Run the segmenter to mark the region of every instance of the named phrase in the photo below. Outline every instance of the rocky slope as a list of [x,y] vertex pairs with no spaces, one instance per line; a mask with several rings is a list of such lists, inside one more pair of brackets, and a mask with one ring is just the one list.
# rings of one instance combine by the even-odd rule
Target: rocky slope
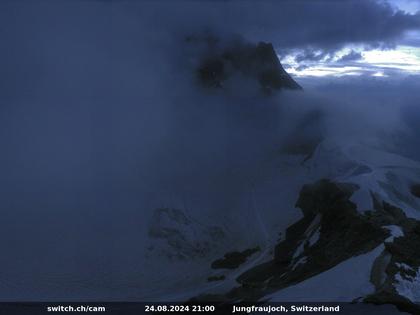
[[[300,155],[298,159],[292,159],[291,154],[284,154],[279,174],[273,169],[274,175],[261,189],[251,192],[255,214],[265,217],[262,222],[269,236],[265,241],[260,239],[258,251],[239,247],[233,252],[228,253],[221,259],[209,258],[207,265],[209,272],[202,276],[201,285],[196,284],[190,291],[171,297],[178,301],[193,300],[226,302],[239,301],[332,301],[395,305],[401,310],[415,314],[419,311],[420,243],[419,199],[416,193],[420,171],[419,163],[375,148],[357,144],[343,146],[324,139],[316,148],[311,156]],[[256,233],[260,228],[257,215],[253,223],[247,222],[247,230]],[[232,240],[228,236],[209,245],[219,249]],[[178,222],[190,222],[176,211],[170,215],[179,218]],[[294,199],[294,204],[293,215],[284,210]],[[183,245],[172,247],[178,250],[192,247]],[[176,223],[179,230],[188,225]],[[296,198],[289,198],[292,192],[296,190]],[[210,235],[207,229],[199,235]],[[260,208],[260,201],[264,199],[264,208]],[[236,224],[241,225],[241,218],[237,217]],[[277,224],[287,222],[284,229]],[[284,235],[279,239],[272,233]],[[211,261],[214,266],[221,269],[212,270]],[[162,215],[171,212],[161,210]]]
[[[216,197],[204,197],[195,206],[200,209],[208,203],[217,214],[211,224],[201,224],[189,217],[184,210],[156,209],[149,231],[154,255],[160,262],[167,258],[171,261],[188,261],[188,268],[180,264],[176,264],[179,276],[172,274],[161,281],[166,288],[170,279],[175,285],[165,294],[155,295],[155,299],[162,301],[208,300],[221,302],[246,301],[260,302],[271,301],[329,301],[395,305],[401,310],[416,313],[420,302],[420,255],[417,250],[420,246],[420,164],[363,140],[341,141],[333,136],[326,137],[321,131],[324,117],[320,111],[314,110],[300,116],[301,122],[291,132],[290,141],[283,142],[275,153],[262,164],[250,183],[241,180],[230,182],[221,188],[224,192],[220,202],[213,208]],[[271,45],[266,43],[250,44],[240,40],[227,43],[212,37],[189,37],[186,42],[202,52],[193,54],[196,79],[205,92],[231,91],[238,82],[241,89],[245,80],[265,96],[285,89],[300,90],[300,86],[284,71]],[[177,282],[186,275],[194,274],[187,289],[180,288]]]
[[378,304],[393,304],[403,311],[414,313],[419,312],[420,267],[420,221],[406,216],[404,211],[384,201],[379,201],[372,194],[372,204],[376,207],[370,211],[359,212],[355,203],[350,200],[355,191],[361,189],[357,185],[346,183],[339,183],[324,179],[302,187],[296,205],[304,213],[302,218],[287,228],[285,238],[276,245],[272,260],[254,267],[241,274],[236,280],[240,285],[223,295],[206,295],[198,297],[198,300],[234,301],[276,300],[276,296],[281,296],[282,290],[293,286],[327,271],[346,261],[371,252],[377,252],[376,258],[370,266],[370,281],[374,286],[373,293],[358,297],[354,301]]

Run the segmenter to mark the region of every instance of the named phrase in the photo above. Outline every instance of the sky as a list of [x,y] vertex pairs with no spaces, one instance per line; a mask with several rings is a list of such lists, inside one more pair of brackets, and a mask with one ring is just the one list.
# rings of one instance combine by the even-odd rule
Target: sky
[[[279,56],[288,72],[302,79],[314,77],[321,77],[366,76],[381,78],[415,75],[420,75],[420,27],[413,24],[413,27],[400,28],[398,36],[387,38],[381,43],[381,38],[372,48],[372,42],[348,42],[332,50],[305,48],[296,48]],[[420,21],[420,0],[392,0],[390,1],[378,1],[373,5],[387,7],[389,11],[382,19],[397,20],[396,16],[407,19],[414,17]],[[364,27],[370,28],[369,21]],[[397,26],[396,22],[389,27]]]
[[395,7],[406,12],[408,12],[414,14],[418,11],[420,10],[420,2],[416,0],[395,0],[391,2]]
[[[114,47],[111,37],[119,32],[123,32],[123,38],[134,31],[134,27],[148,29],[147,37],[156,36],[156,41],[165,33],[171,39],[189,35],[187,33],[213,32],[219,36],[238,35],[249,41],[263,41],[272,42],[286,70],[301,81],[311,77],[336,77],[364,75],[377,78],[394,77],[398,75],[418,75],[420,70],[420,0],[348,0],[332,1],[328,0],[272,1],[176,1],[172,3],[165,1],[106,1],[102,0],[90,1],[58,1],[56,5],[47,0],[40,0],[36,6],[25,0],[15,3],[7,0],[2,2],[3,16],[0,26],[0,34],[9,39],[14,35],[16,47],[12,45],[2,54],[8,57],[7,53],[23,55],[22,49],[27,49],[30,42],[24,36],[34,35],[32,41],[39,37],[42,43],[48,36],[56,37],[59,31],[66,32],[82,41],[90,41],[92,46],[96,42],[103,50],[108,41],[109,47]],[[132,27],[127,31],[119,20],[124,14],[133,21]],[[69,17],[57,22],[53,16],[55,10],[57,18],[64,7],[68,10]],[[95,17],[89,16],[95,5],[101,14]],[[47,23],[53,23],[57,27],[56,31],[47,28]],[[79,26],[71,27],[67,24],[73,19]],[[38,44],[34,53],[43,53]],[[87,34],[77,34],[83,29],[87,30]],[[64,48],[64,46],[58,47],[59,41],[55,41],[55,48]],[[33,30],[27,29],[29,25],[35,26]],[[40,20],[43,15],[46,19],[44,23]],[[97,35],[93,40],[86,37]],[[81,46],[75,45],[69,51]],[[44,40],[41,32],[44,28]],[[166,46],[159,49],[171,49]]]

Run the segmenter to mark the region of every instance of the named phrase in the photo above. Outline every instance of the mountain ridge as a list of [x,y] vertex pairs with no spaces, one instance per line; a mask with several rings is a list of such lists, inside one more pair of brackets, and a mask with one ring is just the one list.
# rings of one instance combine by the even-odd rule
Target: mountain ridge
[[197,78],[201,86],[209,88],[225,89],[231,79],[238,76],[254,80],[265,95],[270,95],[276,91],[287,90],[303,90],[301,86],[290,76],[283,67],[278,57],[272,44],[267,42],[249,43],[242,40],[231,40],[226,43],[222,43],[218,38],[208,36],[206,37],[188,37],[187,42],[191,44],[204,43],[205,49],[204,57],[200,58],[196,71]]

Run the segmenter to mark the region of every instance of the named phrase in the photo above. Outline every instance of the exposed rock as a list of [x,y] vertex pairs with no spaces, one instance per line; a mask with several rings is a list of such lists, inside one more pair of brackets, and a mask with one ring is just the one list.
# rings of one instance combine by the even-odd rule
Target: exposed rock
[[[275,259],[282,267],[283,276],[274,278],[269,282],[275,286],[287,286],[329,269],[348,258],[369,252],[382,243],[385,245],[385,250],[374,262],[371,273],[371,281],[375,286],[377,292],[365,298],[365,302],[380,304],[393,304],[402,310],[412,312],[419,312],[420,308],[415,304],[420,298],[420,262],[420,222],[406,216],[402,210],[386,202],[381,202],[372,194],[374,202],[375,211],[367,211],[363,214],[358,212],[355,205],[349,199],[357,187],[353,185],[333,183],[327,180],[322,180],[312,185],[307,185],[302,188],[297,205],[304,212],[304,218],[290,227],[287,231],[286,240],[278,244]],[[308,232],[317,216],[321,216],[320,223],[320,234],[316,243],[312,245],[307,244]],[[287,242],[302,247],[301,252],[290,257],[291,249],[287,253],[282,250]],[[383,228],[400,227],[403,232],[403,236],[394,236],[389,239],[389,233]],[[285,261],[289,262],[289,267],[284,266]],[[304,258],[303,264],[298,263]],[[307,222],[311,217],[311,223]]]
[[[376,283],[376,292],[365,299],[366,302],[378,304],[393,304],[402,310],[412,312],[416,314],[420,313],[420,306],[415,303],[420,303],[420,254],[419,250],[420,246],[420,221],[410,227],[412,228],[406,228],[404,236],[396,238],[391,242],[385,243],[385,250],[382,256],[388,256],[388,263],[382,266],[383,271],[382,275],[383,279],[380,283]],[[374,272],[375,268],[371,271]]]
[[392,243],[387,243],[386,246],[387,251],[390,252],[395,262],[409,264],[413,268],[417,269],[417,267],[420,267],[420,255],[419,251],[420,247],[420,222],[416,222],[418,223],[411,229],[405,232],[405,236],[396,238]]
[[401,310],[414,314],[420,314],[420,222],[406,216],[402,210],[380,199],[372,193],[374,209],[364,213],[357,211],[356,206],[350,199],[353,193],[359,188],[355,185],[321,180],[313,184],[302,187],[296,206],[302,210],[304,217],[289,227],[286,231],[285,239],[276,246],[273,260],[254,267],[241,274],[236,280],[242,285],[221,296],[204,296],[203,299],[214,299],[226,301],[255,301],[262,300],[269,294],[298,283],[332,268],[342,262],[352,257],[371,252],[382,244],[384,250],[375,260],[372,266],[370,280],[375,285],[375,292],[356,301],[377,304],[392,304]]
[[399,226],[406,232],[410,231],[416,224],[417,221],[415,219],[407,218],[402,210],[384,201],[379,201],[375,194],[371,193],[372,198],[375,211],[366,211],[365,214],[367,216],[378,225],[382,226],[386,226],[393,225]]
[[[276,246],[274,261],[286,268],[286,273],[280,277],[276,277],[271,280],[272,285],[282,285],[297,282],[331,268],[348,258],[366,253],[374,249],[389,236],[389,232],[377,225],[371,220],[356,210],[356,205],[349,200],[357,186],[350,184],[337,184],[324,179],[312,185],[305,185],[302,189],[296,205],[301,208],[305,217],[293,225],[286,231],[286,239]],[[314,233],[319,233],[315,242],[310,243]]]
[[311,185],[304,185],[300,193],[296,206],[301,209],[305,217],[318,214],[325,214],[341,212],[356,214],[356,205],[348,200],[358,188],[356,185],[352,184],[335,183],[325,179]]
[[396,306],[399,310],[413,314],[420,314],[420,307],[407,299],[397,294],[391,293],[385,292],[387,291],[383,291],[372,295],[371,295],[364,299],[364,303],[370,303],[379,305],[386,304],[391,304]]
[[208,87],[214,87],[221,88],[224,80],[226,80],[228,76],[225,70],[225,66],[223,60],[219,58],[210,58],[203,61],[198,70],[199,77],[201,82]]
[[356,210],[356,205],[349,199],[358,188],[356,185],[344,183],[335,183],[328,180],[322,180],[310,185],[305,185],[302,189],[296,205],[301,208],[304,217],[289,227],[286,231],[285,239],[276,246],[274,254],[274,260],[254,267],[239,276],[237,280],[242,286],[233,289],[228,295],[232,300],[239,299],[258,299],[270,293],[300,282],[323,272],[352,257],[367,253],[374,249],[384,242],[390,235],[389,231],[376,224],[376,222]]
[[263,264],[249,270],[236,279],[246,289],[236,288],[233,294],[249,296],[251,294],[259,294],[263,296],[269,292],[278,290],[300,282],[323,272],[352,257],[369,252],[384,242],[390,235],[389,231],[378,224],[368,216],[357,211],[356,205],[349,199],[358,188],[356,185],[344,183],[335,183],[328,180],[321,180],[313,184],[304,186],[301,191],[296,205],[301,208],[304,217],[289,227],[286,231],[286,238],[276,246],[273,262]]
[[410,189],[413,196],[418,197],[416,198],[420,198],[420,184],[416,184],[412,185]]
[[270,94],[274,91],[284,89],[302,89],[283,68],[271,43],[267,43],[261,42],[257,44],[247,43],[242,40],[233,40],[228,43],[220,44],[217,38],[210,35],[202,38],[189,36],[186,42],[198,44],[199,43],[207,45],[206,54],[204,58],[200,61],[197,70],[197,74],[199,81],[203,86],[211,88],[223,88],[228,80],[238,75],[255,80],[265,94]]

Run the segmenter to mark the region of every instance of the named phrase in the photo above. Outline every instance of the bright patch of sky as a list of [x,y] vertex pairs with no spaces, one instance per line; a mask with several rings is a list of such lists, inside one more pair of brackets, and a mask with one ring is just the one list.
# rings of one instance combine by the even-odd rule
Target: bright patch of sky
[[[296,61],[296,57],[302,52],[298,50],[280,59],[287,71],[294,76],[299,77],[308,77],[312,76],[316,77],[329,76],[341,77],[342,76],[355,76],[366,75],[374,77],[386,77],[396,73],[404,75],[420,74],[420,47],[404,46],[396,46],[395,49],[385,50],[376,49],[364,51],[356,48],[345,48],[337,52],[333,56],[327,55],[319,60],[304,60],[300,62]],[[347,61],[339,60],[352,52],[361,52],[361,58]]]
[[418,0],[392,0],[394,1],[389,1],[389,3],[400,10],[413,14],[419,11],[420,11],[420,1]]
[[[420,30],[412,30],[405,33],[394,48],[390,49],[367,49],[362,46],[348,46],[331,54],[326,54],[321,51],[316,51],[312,53],[312,57],[307,59],[301,57],[304,52],[303,50],[296,50],[283,57],[279,56],[286,71],[296,77],[327,77],[358,76],[365,75],[373,77],[388,77],[396,75],[420,75]],[[385,2],[389,2],[394,8],[412,14],[420,11],[420,0],[394,0]]]

